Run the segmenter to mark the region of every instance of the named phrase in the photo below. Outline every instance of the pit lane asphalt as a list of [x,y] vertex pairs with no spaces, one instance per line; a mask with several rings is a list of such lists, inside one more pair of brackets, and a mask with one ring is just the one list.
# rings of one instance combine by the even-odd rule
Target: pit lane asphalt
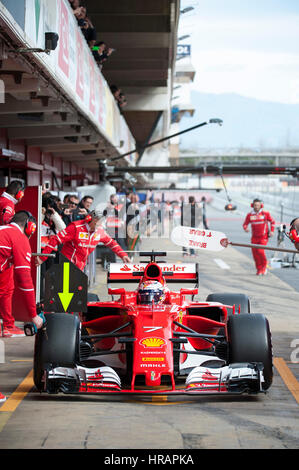
[[[274,381],[267,394],[258,396],[224,397],[172,398],[167,400],[154,401],[149,397],[144,398],[68,396],[64,395],[55,396],[41,395],[32,388],[24,397],[19,394],[27,389],[22,385],[10,411],[0,411],[0,449],[217,449],[298,449],[299,436],[298,403],[276,368],[274,368]],[[296,349],[290,345],[296,340],[299,348],[299,293],[293,284],[282,278],[281,270],[271,270],[267,276],[257,278],[249,249],[238,249],[231,247],[218,253],[198,252],[197,260],[200,265],[200,287],[199,298],[204,301],[209,293],[224,291],[247,293],[251,301],[251,312],[263,313],[268,317],[272,333],[274,357],[283,359],[297,381],[299,381],[299,363],[291,363],[291,355]],[[10,397],[32,369],[33,339],[29,338],[2,339],[5,349],[5,363],[0,365],[0,391]],[[208,206],[208,216],[211,229],[220,230],[226,233],[231,240],[249,242],[248,235],[244,236],[240,228],[243,219],[241,215],[221,212]],[[169,240],[155,240],[144,240],[141,249],[178,250]],[[106,275],[98,265],[97,287],[91,290],[100,295],[101,299],[109,298],[106,292]],[[168,261],[184,261],[179,254],[169,253]],[[223,260],[231,269],[221,269],[214,258]],[[298,271],[293,269],[292,279],[296,278]],[[174,289],[180,289],[180,285],[174,285]]]

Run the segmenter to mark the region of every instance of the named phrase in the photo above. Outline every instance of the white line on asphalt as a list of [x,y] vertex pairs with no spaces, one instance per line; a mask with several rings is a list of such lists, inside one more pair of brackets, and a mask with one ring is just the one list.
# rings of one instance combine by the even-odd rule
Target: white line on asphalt
[[227,264],[221,259],[216,258],[215,260],[214,258],[215,263],[222,269],[230,269],[230,266]]

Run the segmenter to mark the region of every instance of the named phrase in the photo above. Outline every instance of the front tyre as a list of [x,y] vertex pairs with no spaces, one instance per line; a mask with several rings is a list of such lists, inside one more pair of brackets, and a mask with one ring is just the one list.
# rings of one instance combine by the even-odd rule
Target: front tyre
[[34,356],[34,384],[39,391],[43,391],[43,384],[42,380],[45,369],[52,367],[67,367],[72,368],[80,361],[80,337],[81,335],[79,318],[74,315],[63,313],[50,313],[45,315],[46,319],[46,332],[41,329],[38,332],[35,339]]
[[273,364],[272,349],[271,334],[267,318],[261,314],[243,314],[230,316],[227,323],[228,337],[228,361],[230,364],[235,363],[259,362],[263,363],[264,367],[263,373],[264,377],[263,389],[266,390],[270,387],[273,377]]

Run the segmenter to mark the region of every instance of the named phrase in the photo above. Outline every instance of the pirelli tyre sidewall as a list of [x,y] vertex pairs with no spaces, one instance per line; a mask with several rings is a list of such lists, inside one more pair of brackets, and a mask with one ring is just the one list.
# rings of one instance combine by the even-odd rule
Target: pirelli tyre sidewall
[[271,334],[268,319],[262,314],[243,314],[241,315],[234,315],[229,317],[227,325],[228,335],[228,355],[229,363],[261,362],[264,366],[264,377],[265,381],[262,389],[266,390],[271,386],[273,375],[273,364],[272,349]]
[[81,328],[79,319],[77,316],[65,313],[52,313],[46,314],[46,334],[43,330],[39,330],[35,338],[34,357],[34,384],[40,392],[43,388],[42,378],[45,370],[51,367],[73,367],[79,362],[80,350],[80,344]]

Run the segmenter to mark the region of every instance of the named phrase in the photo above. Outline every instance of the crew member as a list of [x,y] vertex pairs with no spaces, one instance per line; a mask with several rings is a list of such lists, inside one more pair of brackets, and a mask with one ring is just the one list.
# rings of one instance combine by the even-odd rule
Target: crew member
[[12,312],[12,299],[14,290],[19,289],[22,296],[23,304],[25,304],[34,324],[37,328],[41,328],[43,324],[42,319],[37,315],[36,308],[35,292],[31,275],[31,248],[29,242],[30,236],[35,232],[36,226],[35,220],[29,212],[25,211],[21,211],[15,214],[10,224],[0,227],[0,315],[3,321],[3,337],[17,337],[24,336],[23,331],[15,326],[15,321]]
[[290,239],[294,244],[297,250],[299,251],[299,218],[296,218],[292,220],[290,224],[290,228],[289,237]]
[[23,186],[22,182],[15,180],[10,183],[2,194],[0,198],[0,225],[4,225],[9,224],[15,213],[15,205],[20,202],[24,195]]
[[[101,217],[93,211],[83,220],[73,222],[57,234],[50,237],[48,245],[43,249],[42,253],[46,254],[50,254],[53,250],[57,251],[56,247],[62,244],[61,254],[67,258],[80,269],[83,270],[86,264],[88,257],[100,242],[109,248],[126,263],[130,263],[130,259],[126,252],[121,248],[119,244],[115,241],[106,233],[101,225]],[[36,257],[36,264],[40,264],[45,261],[46,257]]]
[[[251,205],[252,211],[248,213],[243,224],[243,227],[246,232],[250,232],[249,231],[248,225],[251,224],[251,233],[252,231],[251,243],[261,245],[267,245],[269,237],[272,237],[275,229],[275,221],[272,217],[269,212],[263,210],[263,202],[259,199],[254,199]],[[265,275],[267,272],[267,260],[264,249],[252,248],[252,252],[256,267],[257,271],[256,272],[257,275]],[[270,223],[270,229],[268,228]]]

